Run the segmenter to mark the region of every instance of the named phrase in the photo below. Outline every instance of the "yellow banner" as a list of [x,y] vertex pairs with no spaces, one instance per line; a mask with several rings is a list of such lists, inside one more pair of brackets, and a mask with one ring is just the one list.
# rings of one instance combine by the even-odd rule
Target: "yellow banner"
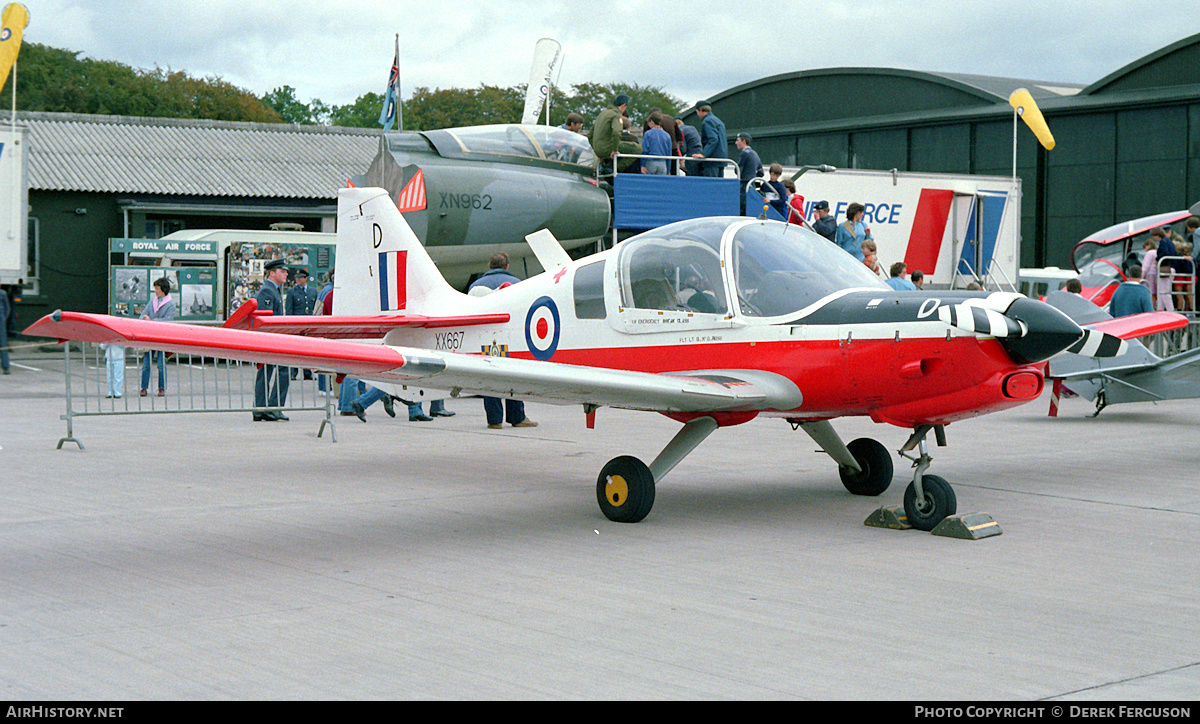
[[1013,92],[1009,99],[1010,104],[1034,133],[1044,147],[1048,150],[1054,149],[1055,140],[1041,112],[1033,98],[1027,89],[1021,88]]

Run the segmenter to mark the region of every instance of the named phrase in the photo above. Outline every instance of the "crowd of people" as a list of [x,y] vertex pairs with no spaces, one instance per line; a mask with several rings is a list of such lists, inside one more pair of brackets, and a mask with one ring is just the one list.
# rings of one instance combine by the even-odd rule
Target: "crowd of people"
[[[582,116],[572,113],[560,128],[586,134],[593,149],[602,176],[620,172],[640,173],[654,175],[676,175],[722,177],[728,163],[726,126],[712,111],[711,104],[705,101],[698,103],[697,114],[701,120],[700,130],[659,109],[652,109],[645,117],[640,132],[635,129],[627,111],[630,100],[627,94],[618,94],[611,104],[598,114],[589,130],[584,133]],[[742,158],[755,172],[754,177],[762,176],[762,167],[755,152],[749,148],[750,136],[739,133],[739,169],[743,168]],[[653,158],[628,158],[628,156],[648,156]],[[742,151],[742,140],[749,153]]]

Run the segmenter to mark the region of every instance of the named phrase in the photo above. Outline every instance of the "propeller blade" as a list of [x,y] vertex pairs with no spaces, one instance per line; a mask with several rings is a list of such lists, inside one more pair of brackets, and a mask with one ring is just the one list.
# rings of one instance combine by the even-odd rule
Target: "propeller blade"
[[1086,357],[1101,358],[1118,357],[1128,352],[1128,343],[1124,340],[1111,334],[1085,327],[1081,339],[1066,349],[1067,352]]
[[946,324],[965,331],[999,338],[1022,337],[1028,333],[1028,328],[1025,323],[1011,318],[995,310],[974,304],[959,304],[938,307],[939,319]]

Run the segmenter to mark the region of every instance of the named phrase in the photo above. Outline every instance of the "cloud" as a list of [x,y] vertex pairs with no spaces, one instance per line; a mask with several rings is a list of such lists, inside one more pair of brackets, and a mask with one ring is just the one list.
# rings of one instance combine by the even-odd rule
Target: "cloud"
[[349,104],[365,92],[382,93],[392,60],[396,33],[400,34],[402,87],[406,95],[416,87],[510,86],[527,81],[535,40],[552,36],[564,46],[560,84],[626,82],[657,86],[688,103],[750,81],[780,73],[830,67],[886,67],[1086,83],[1095,81],[1134,60],[1190,34],[1185,18],[1194,14],[1194,0],[1095,3],[1073,0],[1042,4],[970,1],[950,4],[913,0],[831,0],[815,5],[734,6],[709,0],[655,6],[629,0],[566,3],[535,0],[444,3],[427,0],[209,0],[203,4],[112,0],[26,0],[31,17],[26,39],[145,69],[158,67],[222,79],[260,95],[283,85],[292,85],[301,101],[316,98],[330,104]]

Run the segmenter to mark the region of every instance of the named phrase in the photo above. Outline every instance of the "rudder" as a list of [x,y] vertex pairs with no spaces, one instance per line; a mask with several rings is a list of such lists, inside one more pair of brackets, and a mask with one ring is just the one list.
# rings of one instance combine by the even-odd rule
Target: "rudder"
[[427,314],[451,302],[458,293],[449,286],[385,190],[378,188],[346,188],[339,190],[338,204],[337,256],[335,281],[334,314],[341,316],[387,314]]

